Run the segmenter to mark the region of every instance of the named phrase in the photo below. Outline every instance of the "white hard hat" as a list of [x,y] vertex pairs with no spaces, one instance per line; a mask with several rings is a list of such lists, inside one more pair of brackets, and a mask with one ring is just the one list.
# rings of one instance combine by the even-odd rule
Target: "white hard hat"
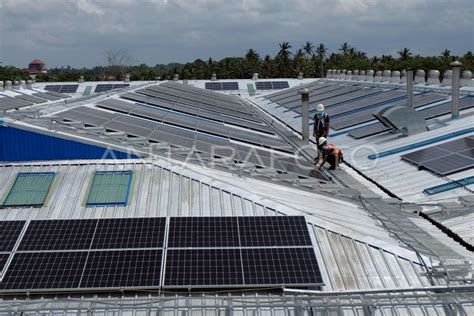
[[319,145],[321,145],[327,142],[327,139],[324,137],[320,137],[318,140]]
[[323,112],[325,109],[324,105],[320,103],[319,105],[318,103],[316,110],[319,112]]

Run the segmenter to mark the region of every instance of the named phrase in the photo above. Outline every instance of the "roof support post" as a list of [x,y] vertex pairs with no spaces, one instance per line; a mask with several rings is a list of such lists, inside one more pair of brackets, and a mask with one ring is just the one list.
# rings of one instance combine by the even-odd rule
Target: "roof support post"
[[449,64],[452,68],[452,118],[455,119],[459,117],[459,100],[460,96],[459,92],[460,88],[460,72],[462,64],[462,63],[458,61],[455,61]]
[[407,69],[406,72],[406,81],[407,99],[407,107],[413,109],[413,69]]
[[304,144],[309,144],[309,90],[306,88],[299,91],[297,91],[301,94],[302,106],[302,139]]

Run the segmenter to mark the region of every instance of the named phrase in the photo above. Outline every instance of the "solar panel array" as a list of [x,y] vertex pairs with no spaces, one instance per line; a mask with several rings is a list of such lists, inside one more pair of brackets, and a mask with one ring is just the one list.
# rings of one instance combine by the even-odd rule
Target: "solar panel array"
[[[354,138],[359,139],[374,135],[385,132],[391,130],[379,122],[376,123],[360,128],[349,133],[350,136]],[[448,114],[451,112],[452,104],[450,100],[441,104],[437,105],[431,107],[418,110],[425,118],[426,120]],[[474,97],[465,97],[460,100],[459,105],[460,111],[468,109],[474,107]]]
[[64,85],[46,85],[44,88],[44,90],[57,92],[62,93],[76,93],[77,90],[79,86],[78,84],[68,84]]
[[257,81],[259,82],[255,82],[256,89],[259,90],[278,90],[285,89],[289,88],[289,84],[288,81]]
[[98,93],[112,90],[117,89],[125,88],[130,86],[130,84],[97,84],[94,91],[96,93]]
[[[356,84],[340,83],[324,80],[320,80],[308,84],[302,85],[268,95],[265,98],[297,113],[301,113],[301,95],[297,92],[303,88],[307,88],[310,92],[310,104],[309,108],[310,112],[315,112],[318,103],[323,103],[326,108],[326,112],[331,116],[331,128],[335,130],[340,130],[376,120],[371,113],[387,105],[394,106],[406,104],[406,91],[390,88],[366,87]],[[415,95],[413,101],[416,109],[433,103],[448,99],[446,95],[429,92]],[[361,138],[380,133],[388,129],[377,123],[368,125],[354,131],[350,135],[356,138]],[[433,117],[447,113],[449,105],[445,104],[428,109],[421,110],[427,118]],[[472,106],[470,101],[465,98],[467,103],[460,108],[468,108]]]
[[443,176],[469,169],[474,167],[474,136],[471,136],[459,139],[413,152],[408,154],[402,155],[401,158],[416,165],[420,168],[429,170],[439,175]]
[[[0,291],[20,292],[31,291],[59,290],[82,291],[98,289],[179,288],[219,288],[236,287],[241,288],[295,286],[317,286],[323,283],[305,219],[300,216],[282,217],[213,217],[159,218],[132,218],[30,221],[23,236],[19,236],[24,229],[26,222],[0,222],[1,233],[0,273],[3,269]],[[259,229],[259,225],[265,228],[262,234]]]
[[27,106],[30,106],[34,104],[33,102],[29,102],[29,101],[16,98],[7,96],[0,96],[0,111],[4,111],[8,110],[17,109]]
[[212,158],[224,158],[236,163],[247,162],[259,167],[271,168],[279,172],[288,172],[307,177],[325,178],[319,172],[315,172],[311,163],[297,157],[289,157],[284,154],[294,154],[294,150],[288,143],[277,136],[271,128],[246,105],[235,97],[176,83],[165,83],[139,90],[136,93],[124,93],[120,99],[109,99],[98,102],[97,107],[109,110],[113,113],[86,107],[79,107],[60,113],[65,122],[78,121],[90,126],[104,127],[105,131],[116,132],[123,132],[133,137],[142,137],[151,141],[182,148],[195,153],[198,160],[197,154],[210,154]]
[[230,91],[239,90],[239,87],[238,82],[206,82],[205,85],[205,89],[216,91]]

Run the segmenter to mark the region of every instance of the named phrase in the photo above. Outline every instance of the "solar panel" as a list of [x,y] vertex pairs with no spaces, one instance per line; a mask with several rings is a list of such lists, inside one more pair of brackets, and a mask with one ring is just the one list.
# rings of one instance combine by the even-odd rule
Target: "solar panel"
[[98,220],[92,219],[83,219],[81,220],[39,220],[31,221],[23,237],[18,249],[20,251],[56,250],[87,250],[90,248]]
[[245,285],[305,285],[313,285],[322,284],[322,277],[319,271],[317,262],[313,248],[268,248],[264,249],[242,249],[242,257]]
[[44,90],[50,91],[54,91],[59,92],[60,88],[61,90],[61,85],[46,85],[44,88]]
[[284,89],[289,88],[289,83],[286,81],[274,81],[272,82],[273,88],[274,90],[279,89]]
[[73,85],[62,85],[58,92],[63,93],[76,93],[77,90],[79,86],[80,85],[77,84]]
[[232,91],[239,90],[239,87],[238,82],[222,82],[222,90],[228,91]]
[[95,88],[94,92],[97,93],[108,91],[113,89],[113,84],[97,84]]
[[[0,254],[0,277],[2,274],[2,272],[9,258],[10,254]],[[1,289],[1,284],[0,287]]]
[[24,100],[38,104],[45,102],[46,102],[46,100],[42,98],[37,97],[30,95],[23,94],[21,95],[16,95],[15,98]]
[[0,252],[7,252],[12,251],[22,231],[26,221],[2,221],[0,224]]
[[239,247],[239,240],[238,223],[237,218],[233,217],[175,217],[170,220],[168,243],[168,248],[186,248],[191,247],[195,248],[200,247]]
[[457,172],[474,167],[474,139],[470,137],[465,137],[459,139],[434,146],[406,154],[401,156],[402,159],[410,162],[416,165],[420,168],[429,170],[439,175],[443,176]]
[[0,290],[7,290],[45,289],[73,289],[78,288],[88,253],[86,252],[50,252],[20,253],[16,252],[0,284]]
[[91,249],[109,249],[142,248],[163,248],[166,220],[165,218],[121,218],[119,219],[100,219],[98,223],[92,244]]
[[160,286],[160,277],[162,262],[162,249],[156,250],[136,250],[114,251],[91,251],[87,259],[80,285],[81,288],[115,288],[138,287],[152,287],[156,288]]
[[205,88],[209,90],[212,90],[217,91],[222,90],[222,84],[218,82],[206,82],[205,84]]
[[260,82],[256,82],[255,85],[257,90],[273,90],[273,86],[271,82],[266,82],[258,81]]
[[312,244],[305,219],[301,216],[275,216],[271,217],[239,217],[239,228],[242,247],[259,247],[282,246],[311,246]]
[[450,155],[426,161],[421,164],[420,167],[431,171],[443,176],[458,172],[474,167],[474,159],[460,155],[456,154],[452,154]]
[[186,249],[172,250],[168,249],[167,252],[164,279],[164,287],[180,288],[201,287],[219,287],[238,286],[242,287],[243,283],[241,256],[239,249]]

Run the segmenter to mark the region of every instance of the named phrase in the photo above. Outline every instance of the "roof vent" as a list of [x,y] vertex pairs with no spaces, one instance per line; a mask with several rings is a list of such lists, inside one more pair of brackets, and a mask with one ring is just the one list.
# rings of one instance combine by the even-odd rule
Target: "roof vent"
[[17,90],[20,88],[20,85],[18,80],[15,80],[13,83],[12,89]]
[[406,71],[405,69],[401,71],[400,74],[401,75],[400,78],[400,83],[404,84],[405,82],[406,84],[406,79],[407,79],[406,75]]
[[124,80],[124,82],[130,82],[130,74],[126,74]]
[[439,81],[440,73],[438,70],[429,70],[428,75],[427,84],[430,85],[440,85],[440,79]]
[[374,78],[374,82],[381,82],[382,80],[382,73],[383,75],[382,71],[379,70],[378,72],[377,70]]
[[352,80],[358,80],[359,70],[353,70],[352,73]]
[[188,85],[188,79],[183,79],[183,83],[184,85]]
[[0,91],[3,91],[4,89],[4,82],[2,81],[0,81]]
[[173,78],[173,81],[179,81],[179,74],[175,74]]
[[20,80],[20,87],[24,89],[26,88],[26,82],[24,80]]
[[327,72],[327,73],[326,77],[330,79],[334,78],[333,77],[333,71],[332,69],[328,69]]
[[391,83],[399,84],[401,80],[400,79],[400,71],[392,71],[391,75],[390,82]]
[[[217,76],[214,72],[211,77],[211,81],[217,81]],[[255,74],[254,75],[255,77]],[[258,78],[258,75],[257,76]]]
[[366,72],[365,70],[361,70],[360,72],[359,70],[358,80],[361,81],[365,80],[365,76]]
[[345,79],[348,80],[352,80],[352,72],[351,70],[347,70],[346,72]]
[[452,71],[453,70],[449,69],[444,72],[443,77],[442,86],[451,86],[452,82]]
[[395,133],[400,133],[405,136],[414,134],[422,132],[427,130],[426,122],[424,116],[419,112],[406,106],[388,106],[372,114],[376,118],[385,126],[392,129]]
[[365,81],[368,81],[373,82],[374,80],[374,71],[372,70],[367,70],[366,73],[365,77]]
[[84,83],[84,76],[81,75],[78,81],[80,83]]
[[342,69],[340,75],[340,79],[345,80],[346,78],[345,79],[346,69]]
[[426,84],[426,79],[425,71],[421,69],[418,69],[416,72],[414,82],[416,84]]
[[463,71],[461,76],[460,85],[463,87],[470,87],[474,86],[474,82],[472,79],[473,76],[471,71],[470,70],[467,70]]
[[304,77],[302,72],[299,72],[297,79],[299,80],[303,80]]
[[26,88],[28,89],[32,89],[32,80],[27,80],[26,83]]
[[389,70],[384,70],[382,74],[382,82],[390,82],[391,75],[391,71]]
[[8,81],[5,81],[4,90],[10,90],[12,87],[12,82],[10,80],[6,80]]

